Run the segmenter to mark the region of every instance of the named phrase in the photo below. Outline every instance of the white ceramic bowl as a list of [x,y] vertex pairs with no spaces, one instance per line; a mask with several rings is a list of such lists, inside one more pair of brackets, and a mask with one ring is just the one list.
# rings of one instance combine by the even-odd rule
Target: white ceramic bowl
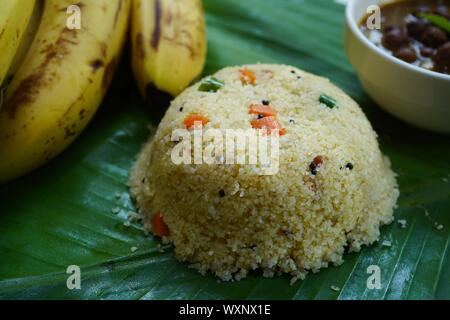
[[388,54],[368,40],[359,28],[358,23],[365,14],[369,5],[380,5],[389,1],[377,0],[349,0],[347,4],[346,16],[345,46],[350,62],[354,67],[363,86],[367,92],[380,106],[393,115],[419,127],[442,133],[450,134],[450,75],[443,74],[427,70],[407,63]]

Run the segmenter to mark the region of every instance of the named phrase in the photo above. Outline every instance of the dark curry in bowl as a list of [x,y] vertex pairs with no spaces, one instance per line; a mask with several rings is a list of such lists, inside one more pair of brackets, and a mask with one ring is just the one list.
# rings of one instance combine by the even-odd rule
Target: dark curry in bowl
[[393,56],[406,62],[426,69],[446,74],[450,74],[450,0],[405,0],[388,3],[381,6],[381,29],[369,29],[367,22],[370,15],[364,16],[360,23],[360,28],[369,40]]

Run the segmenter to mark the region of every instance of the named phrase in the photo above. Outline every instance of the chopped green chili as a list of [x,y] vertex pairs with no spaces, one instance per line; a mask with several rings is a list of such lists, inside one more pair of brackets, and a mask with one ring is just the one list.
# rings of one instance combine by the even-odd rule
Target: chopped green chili
[[448,20],[444,17],[439,15],[434,14],[430,14],[422,13],[418,16],[425,19],[436,26],[450,33],[450,21]]
[[224,82],[221,81],[214,77],[210,77],[212,78],[205,79],[201,84],[198,89],[199,91],[204,92],[216,92],[219,90],[224,86]]
[[325,94],[321,94],[319,99],[319,103],[320,102],[324,104],[328,107],[332,109],[332,108],[337,107],[337,101],[331,97]]

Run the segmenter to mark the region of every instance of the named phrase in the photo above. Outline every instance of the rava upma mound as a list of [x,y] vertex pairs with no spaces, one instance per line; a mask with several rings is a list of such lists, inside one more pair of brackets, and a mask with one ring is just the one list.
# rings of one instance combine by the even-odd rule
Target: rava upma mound
[[[286,273],[291,274],[294,280],[303,278],[308,271],[315,272],[331,264],[342,264],[345,248],[355,251],[378,240],[381,226],[393,221],[393,212],[399,193],[389,160],[380,153],[376,134],[358,105],[347,95],[328,80],[290,66],[258,64],[226,68],[188,88],[172,102],[156,133],[143,148],[130,175],[130,191],[145,221],[145,227],[165,242],[173,244],[176,257],[204,273],[210,271],[223,280],[240,280],[252,270],[262,269],[264,276]],[[258,132],[242,146],[247,152],[245,157],[238,144],[233,147],[240,161],[230,161],[227,139],[230,132],[242,134]],[[263,163],[251,158],[250,151],[262,146],[262,142],[268,142],[265,150],[270,161]],[[182,151],[180,146],[192,147]],[[256,150],[257,156],[265,153]]]

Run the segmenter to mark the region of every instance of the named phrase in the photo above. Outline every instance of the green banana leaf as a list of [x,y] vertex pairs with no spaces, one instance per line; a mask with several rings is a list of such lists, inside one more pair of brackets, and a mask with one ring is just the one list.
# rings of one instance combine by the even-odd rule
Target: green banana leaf
[[[265,278],[258,272],[239,282],[219,282],[211,275],[203,276],[176,260],[170,247],[161,247],[157,239],[143,234],[138,224],[124,225],[128,211],[134,210],[126,186],[128,172],[141,146],[155,128],[167,108],[167,101],[142,102],[134,85],[128,62],[125,58],[114,83],[99,112],[82,136],[63,154],[45,167],[17,181],[0,187],[0,298],[7,299],[309,299],[450,299],[450,256],[449,251],[450,209],[450,138],[413,128],[391,117],[376,106],[364,92],[345,56],[342,45],[344,18],[344,6],[331,0],[204,0],[208,23],[209,51],[205,75],[228,65],[261,62],[290,64],[330,78],[358,101],[378,133],[382,150],[390,157],[400,185],[401,194],[395,214],[396,219],[406,219],[406,228],[396,222],[382,228],[381,241],[356,253],[346,254],[344,264],[323,270],[291,285],[289,276]],[[81,290],[68,290],[66,268],[71,265],[81,266]],[[367,289],[367,267],[378,264],[381,271],[381,289]],[[383,240],[390,241],[391,247],[381,245]],[[112,212],[115,207],[122,209],[117,215]]]

